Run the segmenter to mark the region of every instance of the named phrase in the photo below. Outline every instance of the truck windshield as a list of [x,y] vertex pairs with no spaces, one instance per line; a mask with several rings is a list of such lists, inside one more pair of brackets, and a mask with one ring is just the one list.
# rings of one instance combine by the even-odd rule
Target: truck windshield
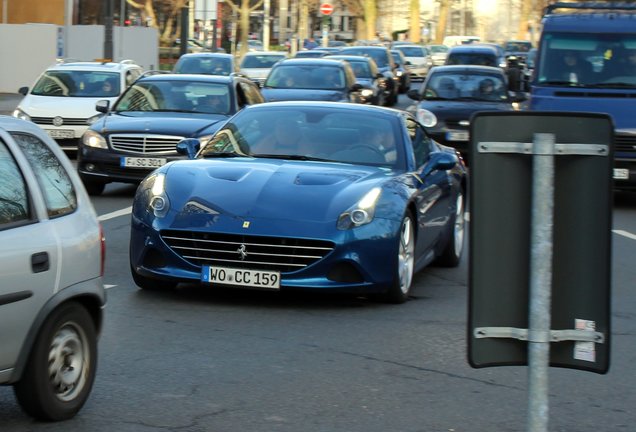
[[547,85],[581,87],[622,88],[636,87],[636,34],[620,34],[556,33],[544,33],[539,53],[539,57],[535,76],[537,85]]

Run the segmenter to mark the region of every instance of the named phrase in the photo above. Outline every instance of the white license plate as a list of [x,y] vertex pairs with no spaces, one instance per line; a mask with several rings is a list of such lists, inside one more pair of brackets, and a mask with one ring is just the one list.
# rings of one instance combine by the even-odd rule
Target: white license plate
[[629,169],[614,168],[613,171],[613,177],[614,179],[623,180],[628,180],[629,178]]
[[446,140],[449,141],[468,141],[469,139],[469,132],[467,131],[450,131],[446,133]]
[[217,284],[246,287],[251,287],[276,290],[280,289],[280,273],[267,271],[229,268],[210,266],[203,266],[201,279],[203,283]]
[[47,129],[46,131],[51,138],[56,139],[71,139],[75,138],[75,135],[73,130],[60,129]]
[[167,163],[167,159],[163,158],[154,158],[132,157],[121,157],[120,164],[121,167],[147,168],[157,168],[162,166]]

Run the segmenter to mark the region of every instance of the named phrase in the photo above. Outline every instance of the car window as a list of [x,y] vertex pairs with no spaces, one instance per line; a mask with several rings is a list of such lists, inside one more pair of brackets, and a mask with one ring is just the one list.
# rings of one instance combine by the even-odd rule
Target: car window
[[119,73],[113,72],[89,71],[55,70],[45,71],[33,87],[32,94],[42,96],[71,97],[116,97],[121,93],[120,84],[120,77]]
[[0,230],[31,220],[31,211],[28,196],[28,190],[23,176],[12,155],[4,142],[0,140]]
[[50,149],[38,138],[32,135],[15,133],[13,136],[17,143],[21,148],[32,167],[45,199],[48,214],[51,218],[64,215],[73,212],[77,207],[77,199],[76,192],[66,170]]
[[245,56],[241,64],[241,68],[270,68],[279,61],[284,59],[286,57],[283,55],[272,55],[258,54],[260,55]]
[[395,48],[400,51],[407,57],[425,57],[426,53],[426,52],[425,48],[419,47],[418,47],[399,46]]
[[423,93],[425,99],[464,99],[462,98],[490,101],[508,101],[507,87],[504,76],[491,74],[477,73],[448,73],[438,73],[430,76]]
[[458,53],[450,53],[447,59],[446,64],[451,65],[482,65],[495,67],[499,66],[497,60],[494,54],[483,53],[479,52],[465,52],[461,53],[457,52]]
[[432,142],[426,133],[423,127],[412,119],[407,117],[406,119],[406,125],[413,149],[416,161],[416,166],[419,167],[423,165],[428,159],[433,148]]
[[246,99],[246,103],[249,105],[252,105],[265,102],[261,94],[256,85],[244,82],[240,82],[239,85]]

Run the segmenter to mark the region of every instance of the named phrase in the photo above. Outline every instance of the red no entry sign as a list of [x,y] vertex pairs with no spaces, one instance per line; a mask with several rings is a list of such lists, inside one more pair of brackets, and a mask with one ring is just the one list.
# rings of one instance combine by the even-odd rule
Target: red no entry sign
[[326,15],[331,15],[334,9],[334,7],[332,4],[326,3],[322,3],[320,6],[319,11],[320,9],[321,14]]

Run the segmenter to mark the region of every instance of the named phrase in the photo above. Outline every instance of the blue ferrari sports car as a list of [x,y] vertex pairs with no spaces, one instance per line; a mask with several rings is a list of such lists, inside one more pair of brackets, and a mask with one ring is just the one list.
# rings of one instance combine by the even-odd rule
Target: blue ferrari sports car
[[465,165],[454,149],[433,142],[412,115],[401,110],[357,104],[318,102],[277,102],[246,107],[234,116],[205,144],[193,138],[183,140],[177,148],[190,159],[171,162],[155,170],[138,186],[133,205],[130,248],[130,265],[135,284],[144,289],[170,288],[179,283],[199,283],[209,289],[228,287],[274,290],[316,290],[380,296],[386,302],[401,303],[408,299],[414,273],[430,263],[455,267],[461,259],[464,237],[464,214],[467,180]]

